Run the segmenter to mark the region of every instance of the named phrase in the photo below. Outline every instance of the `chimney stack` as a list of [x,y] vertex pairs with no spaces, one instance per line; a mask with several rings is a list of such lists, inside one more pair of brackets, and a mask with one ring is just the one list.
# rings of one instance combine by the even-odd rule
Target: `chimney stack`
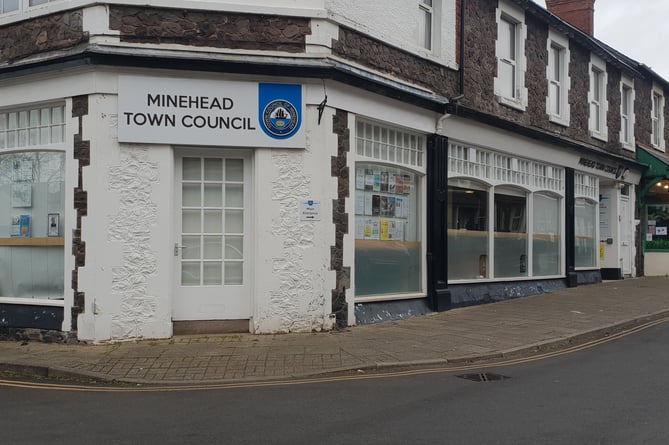
[[586,33],[593,37],[594,33],[594,6],[595,0],[546,0],[546,4],[548,11],[557,16],[566,22]]

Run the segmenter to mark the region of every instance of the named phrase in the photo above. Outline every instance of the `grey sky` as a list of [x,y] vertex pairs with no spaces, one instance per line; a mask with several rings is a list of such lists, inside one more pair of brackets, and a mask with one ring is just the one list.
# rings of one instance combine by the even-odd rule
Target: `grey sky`
[[[665,79],[669,81],[669,25],[666,20],[669,15],[669,0],[596,0],[594,24],[595,37],[635,60],[649,66]],[[545,7],[545,0],[533,0],[538,4]]]

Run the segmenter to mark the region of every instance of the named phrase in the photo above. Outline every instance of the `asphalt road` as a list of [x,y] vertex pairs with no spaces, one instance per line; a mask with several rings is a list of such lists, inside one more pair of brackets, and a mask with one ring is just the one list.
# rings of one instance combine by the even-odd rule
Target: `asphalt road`
[[191,390],[165,390],[142,392],[121,388],[108,392],[0,386],[0,443],[19,444],[356,444],[669,444],[669,322],[640,332],[596,347],[550,359],[503,367],[482,369],[488,377],[505,376],[503,380],[480,382],[464,379],[451,372],[435,371],[380,376],[360,375],[353,379],[267,386],[225,387]]

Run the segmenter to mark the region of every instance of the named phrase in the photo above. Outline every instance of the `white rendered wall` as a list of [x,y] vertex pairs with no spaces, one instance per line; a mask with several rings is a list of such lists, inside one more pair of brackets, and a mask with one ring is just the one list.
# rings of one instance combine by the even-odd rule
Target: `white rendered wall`
[[[332,291],[335,287],[336,272],[331,269],[331,248],[335,243],[335,229],[332,220],[332,200],[337,198],[337,179],[330,176],[331,157],[337,153],[337,138],[332,133],[332,111],[327,109],[319,126],[317,122],[317,109],[308,105],[304,123],[307,128],[307,149],[256,149],[254,157],[254,179],[255,263],[254,271],[255,283],[255,300],[252,330],[256,333],[320,331],[332,328],[331,307]],[[308,200],[320,201],[320,221],[300,221],[301,202]]]
[[79,339],[102,341],[135,338],[162,338],[171,336],[171,243],[173,155],[170,147],[155,145],[120,144],[116,141],[117,117],[117,97],[112,94],[90,94],[89,99],[89,113],[84,120],[84,140],[89,140],[91,148],[91,165],[84,168],[83,187],[88,193],[88,215],[82,219],[82,239],[86,244],[86,265],[79,268],[79,291],[85,293],[86,308],[79,318]]

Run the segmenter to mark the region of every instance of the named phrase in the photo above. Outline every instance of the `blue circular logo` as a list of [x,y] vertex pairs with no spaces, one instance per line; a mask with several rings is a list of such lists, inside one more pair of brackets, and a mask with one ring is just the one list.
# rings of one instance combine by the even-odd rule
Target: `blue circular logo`
[[299,120],[298,112],[290,102],[283,100],[275,100],[267,104],[263,112],[263,122],[266,130],[275,137],[280,138],[285,138],[290,136],[297,128]]

